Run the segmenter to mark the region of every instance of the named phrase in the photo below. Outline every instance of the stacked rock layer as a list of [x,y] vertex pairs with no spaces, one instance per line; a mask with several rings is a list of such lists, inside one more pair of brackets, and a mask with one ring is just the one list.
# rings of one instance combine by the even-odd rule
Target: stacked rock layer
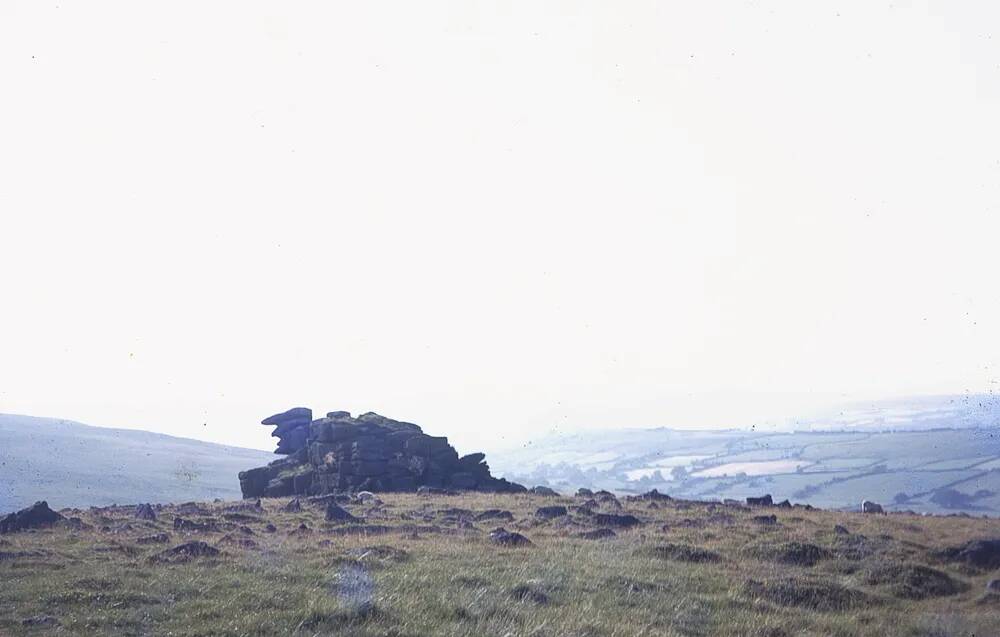
[[288,411],[274,415],[262,421],[265,426],[276,425],[275,429],[271,435],[280,439],[275,453],[282,454],[291,454],[307,445],[310,424],[312,420],[312,410],[307,408],[294,408]]
[[500,492],[518,492],[526,490],[523,486],[493,477],[482,453],[460,456],[446,438],[426,435],[416,424],[397,421],[370,412],[354,418],[347,411],[329,412],[325,418],[312,420],[309,408],[297,408],[266,418],[261,424],[276,426],[272,435],[280,439],[276,452],[287,456],[266,466],[239,473],[243,497],[311,495],[358,491],[413,491],[423,486],[429,487]]

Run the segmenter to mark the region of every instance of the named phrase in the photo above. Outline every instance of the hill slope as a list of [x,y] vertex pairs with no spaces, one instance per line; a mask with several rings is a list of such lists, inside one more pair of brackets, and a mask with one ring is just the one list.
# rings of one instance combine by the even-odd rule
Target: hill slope
[[66,420],[0,414],[0,513],[20,508],[44,498],[56,507],[101,505],[141,502],[179,502],[192,500],[237,499],[241,497],[237,472],[274,460],[275,456],[268,452],[227,446],[141,431],[93,427]]

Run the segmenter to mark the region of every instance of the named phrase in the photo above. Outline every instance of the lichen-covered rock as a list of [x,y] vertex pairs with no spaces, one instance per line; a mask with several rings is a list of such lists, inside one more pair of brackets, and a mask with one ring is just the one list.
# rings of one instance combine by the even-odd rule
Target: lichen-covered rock
[[262,467],[240,472],[239,477],[244,497],[278,497],[364,491],[416,491],[423,487],[444,490],[474,490],[490,492],[525,492],[523,486],[493,477],[482,453],[460,456],[446,438],[427,435],[415,424],[393,420],[372,412],[353,417],[346,411],[330,411],[325,418],[311,420],[311,410],[301,407],[267,417],[262,424],[276,427],[273,435],[279,438],[277,453],[287,456]]

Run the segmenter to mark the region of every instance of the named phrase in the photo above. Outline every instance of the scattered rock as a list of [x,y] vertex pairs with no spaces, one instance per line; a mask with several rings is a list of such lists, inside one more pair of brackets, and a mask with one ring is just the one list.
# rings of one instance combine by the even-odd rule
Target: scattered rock
[[611,529],[607,528],[601,528],[593,530],[579,533],[574,537],[589,540],[600,540],[613,538],[618,535]]
[[595,494],[595,498],[598,503],[616,505],[620,508],[620,504],[617,497],[613,494],[609,492],[605,491],[600,491]]
[[210,511],[196,502],[187,502],[176,506],[175,513],[179,515],[207,515],[211,513]]
[[66,519],[60,514],[51,510],[46,501],[40,501],[31,506],[8,515],[0,520],[0,534],[14,533],[31,529],[51,527],[54,523]]
[[179,517],[175,517],[173,525],[174,529],[178,531],[197,532],[206,532],[210,533],[217,532],[222,532],[215,520],[207,520],[203,522],[198,522]]
[[355,523],[362,522],[362,520],[341,507],[334,502],[328,504],[325,514],[325,518],[327,522],[348,523]]
[[987,591],[996,593],[1000,593],[1000,579],[992,579],[987,583],[986,588]]
[[279,510],[286,513],[298,513],[302,511],[302,507],[299,498],[296,497],[291,500]]
[[838,524],[834,526],[834,533],[837,535],[850,535],[850,531],[844,526]]
[[769,493],[761,497],[747,497],[746,502],[748,506],[772,506],[773,504],[772,496]]
[[567,515],[568,511],[566,506],[551,506],[541,507],[536,510],[535,515],[538,518],[544,520],[548,520]]
[[592,490],[587,488],[579,488],[576,493],[576,497],[586,497],[588,498],[593,497],[594,494]]
[[80,517],[70,517],[56,523],[56,525],[65,528],[75,531],[88,531],[93,530],[94,526],[84,523]]
[[237,504],[226,506],[222,511],[234,513],[240,513],[261,514],[265,512],[261,500],[258,498],[252,502],[246,501]]
[[770,514],[771,515],[753,516],[752,521],[758,524],[769,526],[776,525],[778,521],[776,515]]
[[448,508],[439,510],[437,514],[444,520],[454,522],[473,519],[476,515],[474,511],[455,507]]
[[527,537],[519,533],[507,531],[502,526],[490,532],[489,537],[490,541],[501,546],[528,546],[533,544]]
[[779,508],[783,508],[788,509],[792,508],[792,506],[789,500],[787,499],[777,503],[775,506]]
[[553,496],[559,496],[560,494],[554,490],[546,486],[535,486],[529,490],[532,494],[536,495],[552,497]]
[[152,506],[148,503],[137,505],[134,515],[135,518],[143,520],[154,521],[157,519],[156,513]]
[[171,536],[167,533],[161,533],[154,534],[140,537],[136,539],[136,543],[142,545],[159,544],[168,542]]
[[293,537],[308,536],[312,534],[313,530],[304,523],[300,523],[298,527],[289,533],[289,537]]
[[220,552],[219,550],[202,541],[193,541],[179,545],[155,555],[150,559],[153,561],[171,563],[177,563],[186,562],[194,558],[219,556]]
[[265,526],[264,531],[268,533],[273,533],[277,531],[277,529],[274,524],[270,523],[269,523]]
[[645,493],[634,496],[625,497],[627,501],[647,501],[655,503],[656,502],[664,502],[672,500],[671,496],[661,493],[655,488]]
[[598,526],[620,528],[629,528],[643,524],[638,518],[630,514],[615,514],[595,513],[592,518],[592,522]]
[[475,521],[480,522],[490,520],[495,520],[512,521],[514,518],[513,514],[509,511],[497,509],[490,509],[482,512],[475,516]]
[[971,567],[982,569],[993,569],[1000,568],[1000,539],[984,539],[970,541],[960,546],[948,548],[938,552],[938,556],[947,561],[963,563]]

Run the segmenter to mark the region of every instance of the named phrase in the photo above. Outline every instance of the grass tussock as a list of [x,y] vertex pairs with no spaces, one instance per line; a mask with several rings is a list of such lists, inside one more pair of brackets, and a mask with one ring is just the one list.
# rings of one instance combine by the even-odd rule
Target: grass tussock
[[[2,536],[0,547],[0,635],[293,635],[418,636],[723,636],[992,635],[1000,624],[999,597],[984,590],[994,572],[968,566],[983,553],[976,540],[1000,536],[1000,521],[970,518],[929,518],[901,515],[879,516],[805,510],[749,509],[697,502],[602,500],[585,507],[586,498],[478,494],[426,497],[386,494],[380,507],[344,504],[362,523],[327,523],[324,504],[302,499],[297,507],[282,499],[253,503],[189,503],[157,509],[156,520],[136,520],[134,506],[66,512],[81,524]],[[500,526],[529,538],[530,545],[491,541],[490,533]],[[549,519],[536,515],[538,508],[560,506],[567,512]],[[754,519],[774,515],[773,524]]]

